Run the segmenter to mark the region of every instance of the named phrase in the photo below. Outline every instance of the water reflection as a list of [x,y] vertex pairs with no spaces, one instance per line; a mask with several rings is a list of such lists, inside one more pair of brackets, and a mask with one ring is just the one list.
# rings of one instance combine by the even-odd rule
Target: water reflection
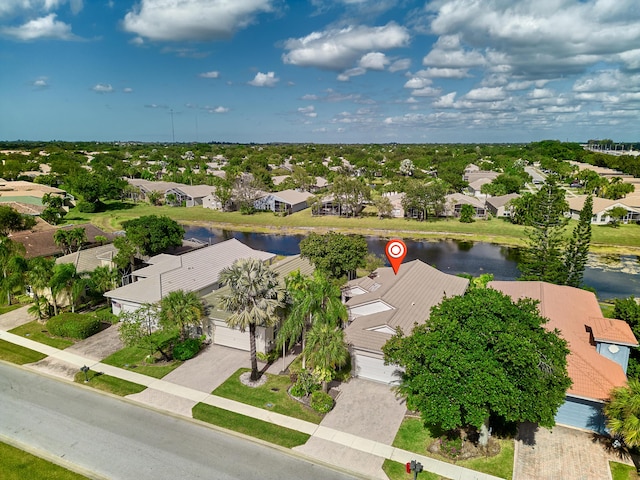
[[[520,275],[517,266],[519,252],[517,248],[503,246],[480,242],[446,240],[440,241],[427,241],[405,240],[408,252],[404,262],[418,259],[445,272],[453,274],[466,273],[476,276],[486,273],[493,274],[496,280],[514,280]],[[584,278],[585,284],[596,289],[599,299],[634,296],[640,295],[640,267],[637,256],[603,256],[590,255]],[[254,248],[282,255],[299,254],[299,244],[305,235],[279,235],[211,229],[204,227],[186,227],[186,238],[196,238],[202,241],[213,244],[234,238]],[[388,240],[375,237],[366,237],[369,251],[384,257],[384,249]]]

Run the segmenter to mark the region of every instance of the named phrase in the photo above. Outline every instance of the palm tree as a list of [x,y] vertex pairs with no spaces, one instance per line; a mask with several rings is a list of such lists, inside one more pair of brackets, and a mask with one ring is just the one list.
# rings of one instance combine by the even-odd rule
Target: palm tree
[[55,260],[51,258],[40,257],[36,257],[28,261],[27,282],[30,286],[34,296],[34,304],[30,313],[36,314],[39,320],[43,321],[43,310],[47,312],[50,305],[46,295],[47,289],[50,294],[50,283],[55,264]]
[[219,308],[231,312],[231,316],[227,319],[227,326],[234,328],[239,328],[243,333],[248,327],[250,336],[251,380],[255,381],[259,379],[256,351],[256,325],[271,326],[277,324],[279,310],[284,307],[285,290],[278,284],[277,273],[258,259],[239,259],[233,265],[222,270],[219,277],[222,284],[227,285],[230,289],[229,293],[222,296],[219,302]]
[[[290,313],[283,323],[278,334],[277,343],[279,348],[287,344],[291,345],[302,338],[304,352],[306,332],[313,325],[319,322],[339,327],[347,318],[347,310],[341,299],[341,291],[339,287],[317,269],[312,278],[305,277],[298,271],[291,274],[287,279],[287,288],[292,299],[292,304]],[[303,369],[306,365],[306,354],[303,353]]]
[[6,296],[9,306],[12,300],[12,295],[15,289],[25,284],[25,277],[27,269],[26,261],[23,256],[25,250],[23,245],[13,241],[7,237],[0,237],[0,267],[2,276],[0,279],[0,292]]
[[199,325],[204,314],[204,307],[202,302],[196,292],[186,292],[180,290],[171,292],[160,300],[160,310],[159,321],[163,329],[167,329],[177,328],[180,333],[180,342],[186,340],[188,333],[188,327]]
[[54,309],[54,316],[58,314],[58,296],[64,291],[68,296],[73,313],[75,310],[75,306],[84,291],[86,285],[83,278],[77,273],[75,265],[68,263],[64,263],[55,265],[52,276],[50,280],[50,286]]
[[322,381],[323,390],[327,393],[328,387],[328,382],[333,378],[336,368],[345,365],[349,357],[349,352],[348,347],[344,339],[344,331],[340,328],[327,323],[317,323],[307,332],[307,336],[304,352],[313,368],[315,372]]
[[605,416],[607,417],[607,427],[613,435],[621,437],[624,441],[628,448],[632,448],[640,446],[640,379],[630,379],[627,386],[615,388],[611,393],[610,398],[605,404],[604,409]]

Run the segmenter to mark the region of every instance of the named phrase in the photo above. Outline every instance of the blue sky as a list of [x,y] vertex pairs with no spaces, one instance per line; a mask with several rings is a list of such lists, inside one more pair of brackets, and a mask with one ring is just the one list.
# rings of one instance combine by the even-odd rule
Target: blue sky
[[618,141],[638,141],[640,105],[640,9],[636,0],[296,0],[0,0],[0,140],[90,140],[280,142],[350,143],[525,142],[549,138],[574,141],[608,137]]

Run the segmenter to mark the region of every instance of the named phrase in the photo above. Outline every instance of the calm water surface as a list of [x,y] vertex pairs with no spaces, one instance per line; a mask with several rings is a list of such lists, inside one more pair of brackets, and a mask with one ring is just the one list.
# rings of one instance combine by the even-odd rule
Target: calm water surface
[[[520,275],[517,267],[518,249],[480,242],[442,241],[425,241],[405,240],[408,252],[404,262],[418,259],[443,271],[451,274],[466,273],[476,276],[485,273],[492,273],[496,280],[514,280]],[[585,284],[596,289],[599,299],[634,296],[640,296],[640,264],[637,256],[600,256],[592,255],[585,271],[584,280]],[[212,244],[235,238],[253,248],[271,252],[281,255],[293,255],[299,253],[299,244],[304,235],[275,235],[212,229],[204,227],[186,227],[186,238],[194,238]],[[366,237],[369,251],[384,257],[384,250],[387,240],[376,237]]]

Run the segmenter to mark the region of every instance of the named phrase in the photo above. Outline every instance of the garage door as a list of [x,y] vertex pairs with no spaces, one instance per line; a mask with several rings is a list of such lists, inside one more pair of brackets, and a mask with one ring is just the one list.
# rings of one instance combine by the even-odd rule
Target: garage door
[[241,332],[236,329],[229,328],[223,323],[214,322],[213,343],[216,344],[247,351],[251,350],[250,349],[249,331]]
[[356,377],[388,384],[395,384],[399,383],[400,377],[393,374],[400,368],[395,365],[385,365],[383,359],[356,353],[354,356],[355,372]]
[[605,433],[605,419],[602,410],[602,403],[574,397],[567,396],[564,404],[559,408],[555,418],[556,423],[595,431],[601,433]]

